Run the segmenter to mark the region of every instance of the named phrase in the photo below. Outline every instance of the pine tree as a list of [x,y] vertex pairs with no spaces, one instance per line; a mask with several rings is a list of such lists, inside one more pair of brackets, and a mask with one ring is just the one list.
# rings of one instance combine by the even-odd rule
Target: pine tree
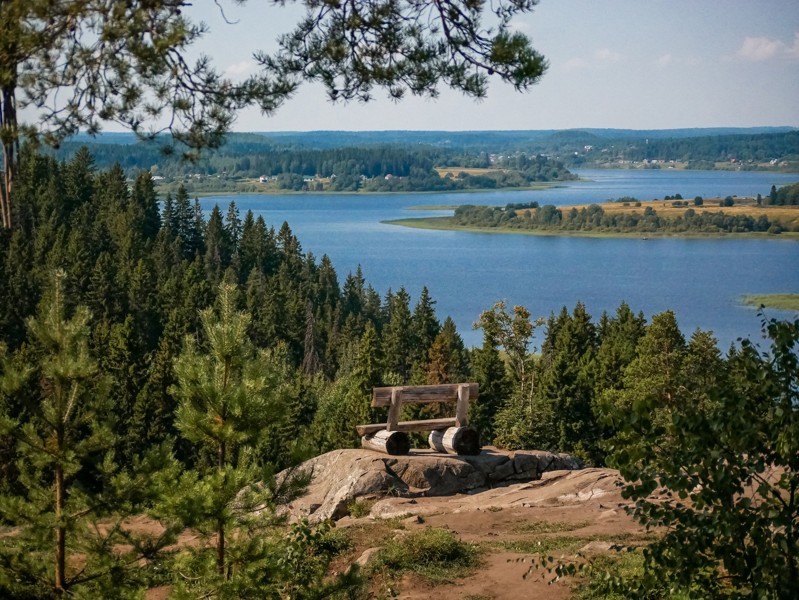
[[[270,508],[276,500],[274,486],[254,486],[254,482],[270,480],[268,470],[254,450],[264,432],[278,419],[283,406],[271,387],[268,374],[271,370],[266,355],[255,350],[247,336],[250,316],[236,310],[237,299],[235,285],[223,284],[219,287],[218,310],[208,309],[201,312],[203,342],[188,337],[184,350],[175,363],[176,384],[173,391],[179,401],[175,422],[181,436],[197,446],[211,461],[197,472],[185,474],[181,481],[179,495],[193,498],[193,502],[180,504],[185,523],[208,537],[215,552],[214,569],[209,569],[204,544],[187,554],[181,567],[192,574],[178,586],[192,593],[217,593],[224,596],[243,585],[257,585],[250,578],[264,576],[249,568],[249,563],[258,564],[268,559],[268,541],[262,537],[263,528],[270,524]],[[255,588],[243,587],[253,593]]]
[[[119,469],[111,449],[114,443],[110,419],[114,412],[107,394],[108,386],[88,348],[90,313],[81,306],[68,319],[63,298],[65,274],[57,271],[50,295],[41,312],[27,323],[40,357],[36,365],[18,370],[6,361],[0,379],[0,434],[11,434],[17,441],[20,495],[0,497],[0,519],[14,527],[16,534],[6,538],[0,549],[0,592],[12,597],[60,597],[67,594],[88,597],[125,597],[135,594],[141,582],[135,581],[145,573],[135,564],[144,552],[152,556],[159,544],[139,539],[124,528],[123,519],[151,486],[146,483],[174,475],[163,455],[151,457],[163,469],[133,477]],[[25,411],[10,410],[14,393],[33,391],[33,395],[24,399]],[[24,385],[27,378],[38,383],[33,388]],[[159,541],[168,541],[171,531]]]

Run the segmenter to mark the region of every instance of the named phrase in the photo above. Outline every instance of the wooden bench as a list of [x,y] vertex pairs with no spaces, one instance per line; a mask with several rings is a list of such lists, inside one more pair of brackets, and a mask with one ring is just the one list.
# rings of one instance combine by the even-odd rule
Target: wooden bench
[[[480,454],[479,434],[468,425],[469,402],[478,398],[479,388],[478,383],[461,383],[434,385],[381,387],[373,388],[372,407],[389,407],[387,423],[361,425],[355,426],[362,439],[362,447],[393,455],[407,453],[411,447],[407,432],[430,431],[429,442],[432,449],[453,454]],[[408,404],[442,403],[440,402],[455,402],[455,417],[412,421],[399,421],[402,406]]]

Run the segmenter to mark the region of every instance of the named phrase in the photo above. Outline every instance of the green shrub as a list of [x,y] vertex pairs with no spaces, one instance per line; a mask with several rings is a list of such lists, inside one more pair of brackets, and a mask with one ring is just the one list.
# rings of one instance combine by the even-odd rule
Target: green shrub
[[393,573],[411,571],[433,582],[450,581],[467,574],[479,564],[480,551],[478,546],[461,541],[450,531],[430,528],[390,541],[385,548],[376,558],[372,566],[373,571],[387,570]]

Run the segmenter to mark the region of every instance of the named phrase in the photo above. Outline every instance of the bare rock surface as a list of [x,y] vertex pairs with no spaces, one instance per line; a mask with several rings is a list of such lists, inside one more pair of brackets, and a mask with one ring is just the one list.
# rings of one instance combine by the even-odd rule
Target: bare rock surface
[[385,519],[414,515],[455,514],[489,510],[493,511],[505,509],[544,507],[570,509],[588,505],[603,506],[603,502],[614,509],[607,510],[607,516],[615,515],[626,502],[622,501],[620,491],[622,481],[616,470],[590,468],[579,470],[557,470],[543,473],[540,479],[521,483],[511,482],[494,488],[477,490],[448,497],[428,497],[415,499],[391,497],[382,498],[371,507],[370,517]]
[[[428,450],[413,450],[408,455],[391,456],[367,450],[353,449],[332,451],[303,463],[299,468],[313,477],[306,493],[291,504],[289,508],[291,515],[296,518],[307,517],[313,522],[330,518],[336,520],[346,516],[350,502],[360,498],[386,499],[376,505],[379,514],[382,502],[399,499],[405,502],[418,498],[448,496],[520,482],[538,481],[547,472],[581,469],[579,461],[571,456],[540,451],[503,451],[486,447],[478,456],[461,456],[447,455]],[[402,514],[413,513],[406,510]]]

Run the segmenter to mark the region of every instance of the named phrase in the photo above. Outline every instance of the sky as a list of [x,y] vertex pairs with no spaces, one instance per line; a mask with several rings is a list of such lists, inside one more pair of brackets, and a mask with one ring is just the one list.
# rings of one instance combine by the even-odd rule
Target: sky
[[[478,102],[452,90],[443,90],[439,99],[407,98],[397,104],[379,93],[371,103],[331,104],[320,85],[307,84],[271,117],[253,109],[240,114],[234,128],[240,131],[382,130],[400,129],[437,130],[608,128],[655,129],[701,127],[799,126],[799,0],[542,0],[533,13],[517,19],[513,26],[531,37],[534,47],[549,60],[549,69],[540,82],[522,94],[499,81],[492,82],[487,99]],[[233,78],[254,68],[252,49],[270,48],[278,33],[288,31],[301,14],[297,6],[279,7],[255,0],[243,7],[226,5],[226,17],[235,24],[225,24],[213,2],[203,0],[192,16],[204,19],[212,30],[200,45],[220,69]]]
[[[320,86],[309,84],[269,118],[252,109],[241,114],[233,128],[240,131],[380,130],[402,129],[435,130],[610,128],[651,129],[702,127],[799,126],[799,4],[798,0],[542,0],[533,13],[517,19],[513,26],[531,37],[534,47],[549,60],[549,69],[540,82],[522,94],[499,81],[492,82],[487,99],[478,102],[452,90],[442,90],[439,99],[407,98],[397,104],[379,93],[371,103],[331,103]],[[269,48],[278,34],[289,30],[301,13],[297,7],[282,8],[253,0],[244,7],[226,6],[226,17],[235,24],[224,23],[215,5],[207,0],[194,16],[204,19],[212,30],[200,46],[230,78],[253,69],[252,49]]]
[[[533,46],[549,61],[549,68],[539,83],[522,93],[496,79],[492,81],[486,99],[478,101],[443,87],[437,100],[408,96],[397,104],[378,91],[372,103],[330,103],[322,86],[307,83],[277,112],[267,117],[254,108],[240,113],[232,129],[240,131],[385,130],[513,130],[591,128],[659,129],[708,127],[799,126],[799,0],[541,0],[534,12],[517,18],[512,26],[532,38]],[[290,31],[303,14],[302,5],[288,2],[282,7],[270,0],[251,0],[238,7],[238,0],[196,0],[187,13],[190,19],[205,22],[210,30],[196,45],[196,52],[209,56],[218,69],[233,81],[255,70],[254,50],[275,50],[277,36]]]

